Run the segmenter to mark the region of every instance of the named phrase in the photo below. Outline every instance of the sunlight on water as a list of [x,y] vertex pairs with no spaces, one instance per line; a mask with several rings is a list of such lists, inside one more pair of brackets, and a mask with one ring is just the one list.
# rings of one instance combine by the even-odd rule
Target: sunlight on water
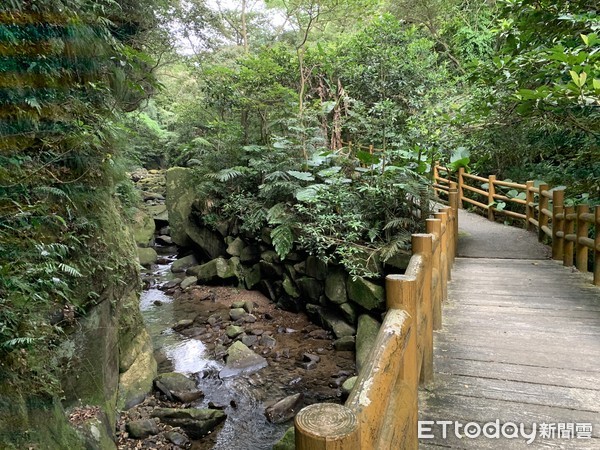
[[163,303],[170,303],[174,300],[172,297],[165,295],[165,293],[157,289],[150,289],[142,292],[140,299],[140,308],[142,311],[146,311],[154,307],[156,301]]
[[181,373],[196,373],[208,368],[219,368],[218,362],[207,359],[205,346],[201,341],[197,340],[191,339],[166,348],[165,352],[168,358],[172,361],[175,371]]

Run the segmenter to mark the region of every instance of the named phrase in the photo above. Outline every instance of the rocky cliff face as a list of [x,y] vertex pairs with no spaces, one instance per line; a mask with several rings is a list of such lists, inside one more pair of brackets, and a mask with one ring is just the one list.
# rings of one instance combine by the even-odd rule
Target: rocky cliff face
[[[114,434],[117,409],[140,402],[151,388],[156,368],[149,336],[145,329],[139,309],[139,294],[140,286],[137,257],[132,232],[124,222],[116,204],[107,198],[98,220],[100,224],[91,240],[102,243],[109,253],[101,261],[106,265],[92,272],[94,276],[81,280],[73,295],[85,296],[92,291],[97,292],[97,300],[83,311],[77,312],[53,351],[53,360],[48,362],[48,369],[58,373],[64,397],[31,397],[28,393],[11,390],[8,383],[0,383],[0,447],[17,449],[29,444],[39,449],[115,449]],[[31,383],[35,383],[35,374],[25,374],[32,378]]]

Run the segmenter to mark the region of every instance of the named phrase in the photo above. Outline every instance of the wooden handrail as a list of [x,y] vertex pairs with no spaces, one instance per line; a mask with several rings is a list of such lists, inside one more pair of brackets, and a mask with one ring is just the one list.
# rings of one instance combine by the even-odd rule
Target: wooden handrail
[[[564,188],[552,188],[543,182],[536,187],[532,181],[522,184],[509,181],[498,180],[492,175],[487,178],[477,175],[465,173],[464,168],[459,168],[456,178],[458,197],[458,208],[462,208],[463,201],[484,210],[490,220],[495,220],[495,213],[522,220],[526,229],[530,231],[535,230],[540,241],[547,241],[552,245],[552,259],[561,260],[566,267],[574,265],[582,272],[588,272],[589,253],[593,251],[593,283],[600,286],[600,253],[598,247],[600,240],[600,222],[598,218],[600,206],[596,206],[594,212],[586,205],[579,205],[576,209],[568,205]],[[436,187],[436,192],[444,191],[449,193],[449,187],[453,181],[449,171],[443,179],[439,177],[439,172],[443,167],[436,163],[434,173],[434,188],[442,179],[444,188]],[[496,187],[511,188],[525,193],[525,198],[512,198],[496,191]],[[498,200],[516,205],[522,212],[496,208],[496,204]],[[488,183],[484,186],[477,187],[467,184],[468,179]],[[476,194],[465,197],[465,192]],[[594,235],[590,237],[593,224]]]
[[[458,192],[456,183],[451,182],[448,193],[450,206],[434,214],[435,218],[427,219],[427,234],[413,234],[412,239],[412,255],[404,275],[389,275],[386,279],[386,299],[388,309],[372,350],[361,370],[355,385],[345,404],[328,407],[312,405],[300,411],[295,420],[295,442],[297,450],[418,449],[418,385],[433,380],[433,329],[441,327],[441,306],[447,294],[446,285],[456,252],[457,226],[457,202]],[[344,424],[339,424],[337,417],[341,417]]]

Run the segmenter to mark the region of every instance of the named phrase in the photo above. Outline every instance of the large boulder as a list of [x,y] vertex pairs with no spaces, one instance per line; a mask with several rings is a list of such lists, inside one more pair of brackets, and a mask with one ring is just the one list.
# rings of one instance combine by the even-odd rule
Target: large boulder
[[180,246],[189,246],[190,240],[186,231],[186,226],[189,222],[193,203],[194,203],[196,196],[194,188],[196,184],[193,179],[193,172],[189,169],[178,167],[167,170],[166,175],[166,202],[168,213],[171,236],[174,242]]
[[377,320],[366,314],[362,314],[358,319],[358,326],[356,338],[356,361],[357,371],[360,371],[374,347],[375,343],[381,324]]
[[[132,345],[127,346],[127,350],[122,352],[119,364],[120,373],[119,378],[118,398],[117,405],[121,408],[127,409],[141,402],[151,390],[153,381],[157,371],[157,364],[153,354],[153,347],[150,336],[146,329],[142,329],[138,335],[134,338]],[[121,344],[123,350],[126,348]]]
[[154,249],[150,247],[136,249],[138,252],[138,257],[140,265],[148,267],[157,262],[158,257],[157,253]]
[[223,258],[216,258],[207,263],[189,268],[186,272],[188,275],[196,277],[199,283],[208,283],[218,280],[216,279],[227,280],[241,277],[239,261],[237,258],[232,258],[228,260]]
[[284,435],[278,442],[273,445],[273,450],[296,450],[295,441],[295,430],[294,426],[289,427]]
[[171,270],[173,273],[184,272],[189,268],[198,265],[198,261],[194,255],[189,255],[184,257],[180,258],[173,262],[171,266]]
[[303,277],[296,280],[296,283],[301,293],[303,298],[309,303],[318,303],[320,298],[323,291],[323,283],[314,278],[308,277]]
[[384,288],[361,277],[354,278],[349,276],[347,283],[347,290],[349,299],[367,310],[381,309],[385,309],[385,292]]
[[306,260],[305,271],[307,276],[321,280],[325,280],[328,273],[327,264],[319,259],[318,257],[310,255]]
[[154,420],[146,419],[141,419],[143,420],[138,420],[127,423],[126,428],[130,438],[137,439],[144,439],[150,436],[158,434],[160,432]]
[[236,341],[228,348],[226,356],[226,366],[220,371],[219,376],[223,379],[245,374],[253,373],[267,366],[268,364],[266,359],[254,352],[241,342],[240,341]]
[[155,230],[155,223],[152,217],[142,210],[138,208],[135,212],[133,216],[133,225],[132,225],[135,241],[138,246],[144,247],[148,246],[153,237]]
[[162,422],[175,427],[179,427],[192,439],[199,439],[210,433],[222,422],[226,419],[226,414],[221,410],[189,408],[191,409],[164,408],[157,408],[153,411],[152,415],[159,418]]
[[196,387],[196,382],[179,373],[165,373],[158,376],[154,381],[156,388],[166,395],[170,401],[190,402],[202,397],[203,393]]
[[146,207],[152,218],[156,221],[168,222],[169,220],[168,212],[166,204],[158,204],[156,205],[151,205]]
[[312,319],[323,327],[333,331],[337,339],[347,336],[352,336],[357,333],[355,328],[347,323],[336,314],[324,307],[311,304],[307,304],[306,309],[307,313]]
[[184,226],[184,229],[188,237],[204,252],[208,258],[212,259],[226,255],[226,245],[221,235],[203,226],[199,226],[189,220]]

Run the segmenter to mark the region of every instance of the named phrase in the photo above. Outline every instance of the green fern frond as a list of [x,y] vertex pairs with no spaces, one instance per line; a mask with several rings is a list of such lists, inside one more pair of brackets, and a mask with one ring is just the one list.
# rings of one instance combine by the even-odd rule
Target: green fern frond
[[271,238],[275,249],[277,253],[282,260],[290,253],[293,248],[294,240],[294,235],[291,227],[286,224],[282,224],[273,229],[271,233]]
[[71,276],[76,277],[82,277],[83,275],[75,268],[69,265],[62,263],[58,263],[58,268],[63,272]]
[[229,168],[223,169],[216,173],[211,173],[206,175],[208,178],[215,179],[221,182],[227,182],[235,178],[242,176],[244,168],[242,167],[233,167]]

